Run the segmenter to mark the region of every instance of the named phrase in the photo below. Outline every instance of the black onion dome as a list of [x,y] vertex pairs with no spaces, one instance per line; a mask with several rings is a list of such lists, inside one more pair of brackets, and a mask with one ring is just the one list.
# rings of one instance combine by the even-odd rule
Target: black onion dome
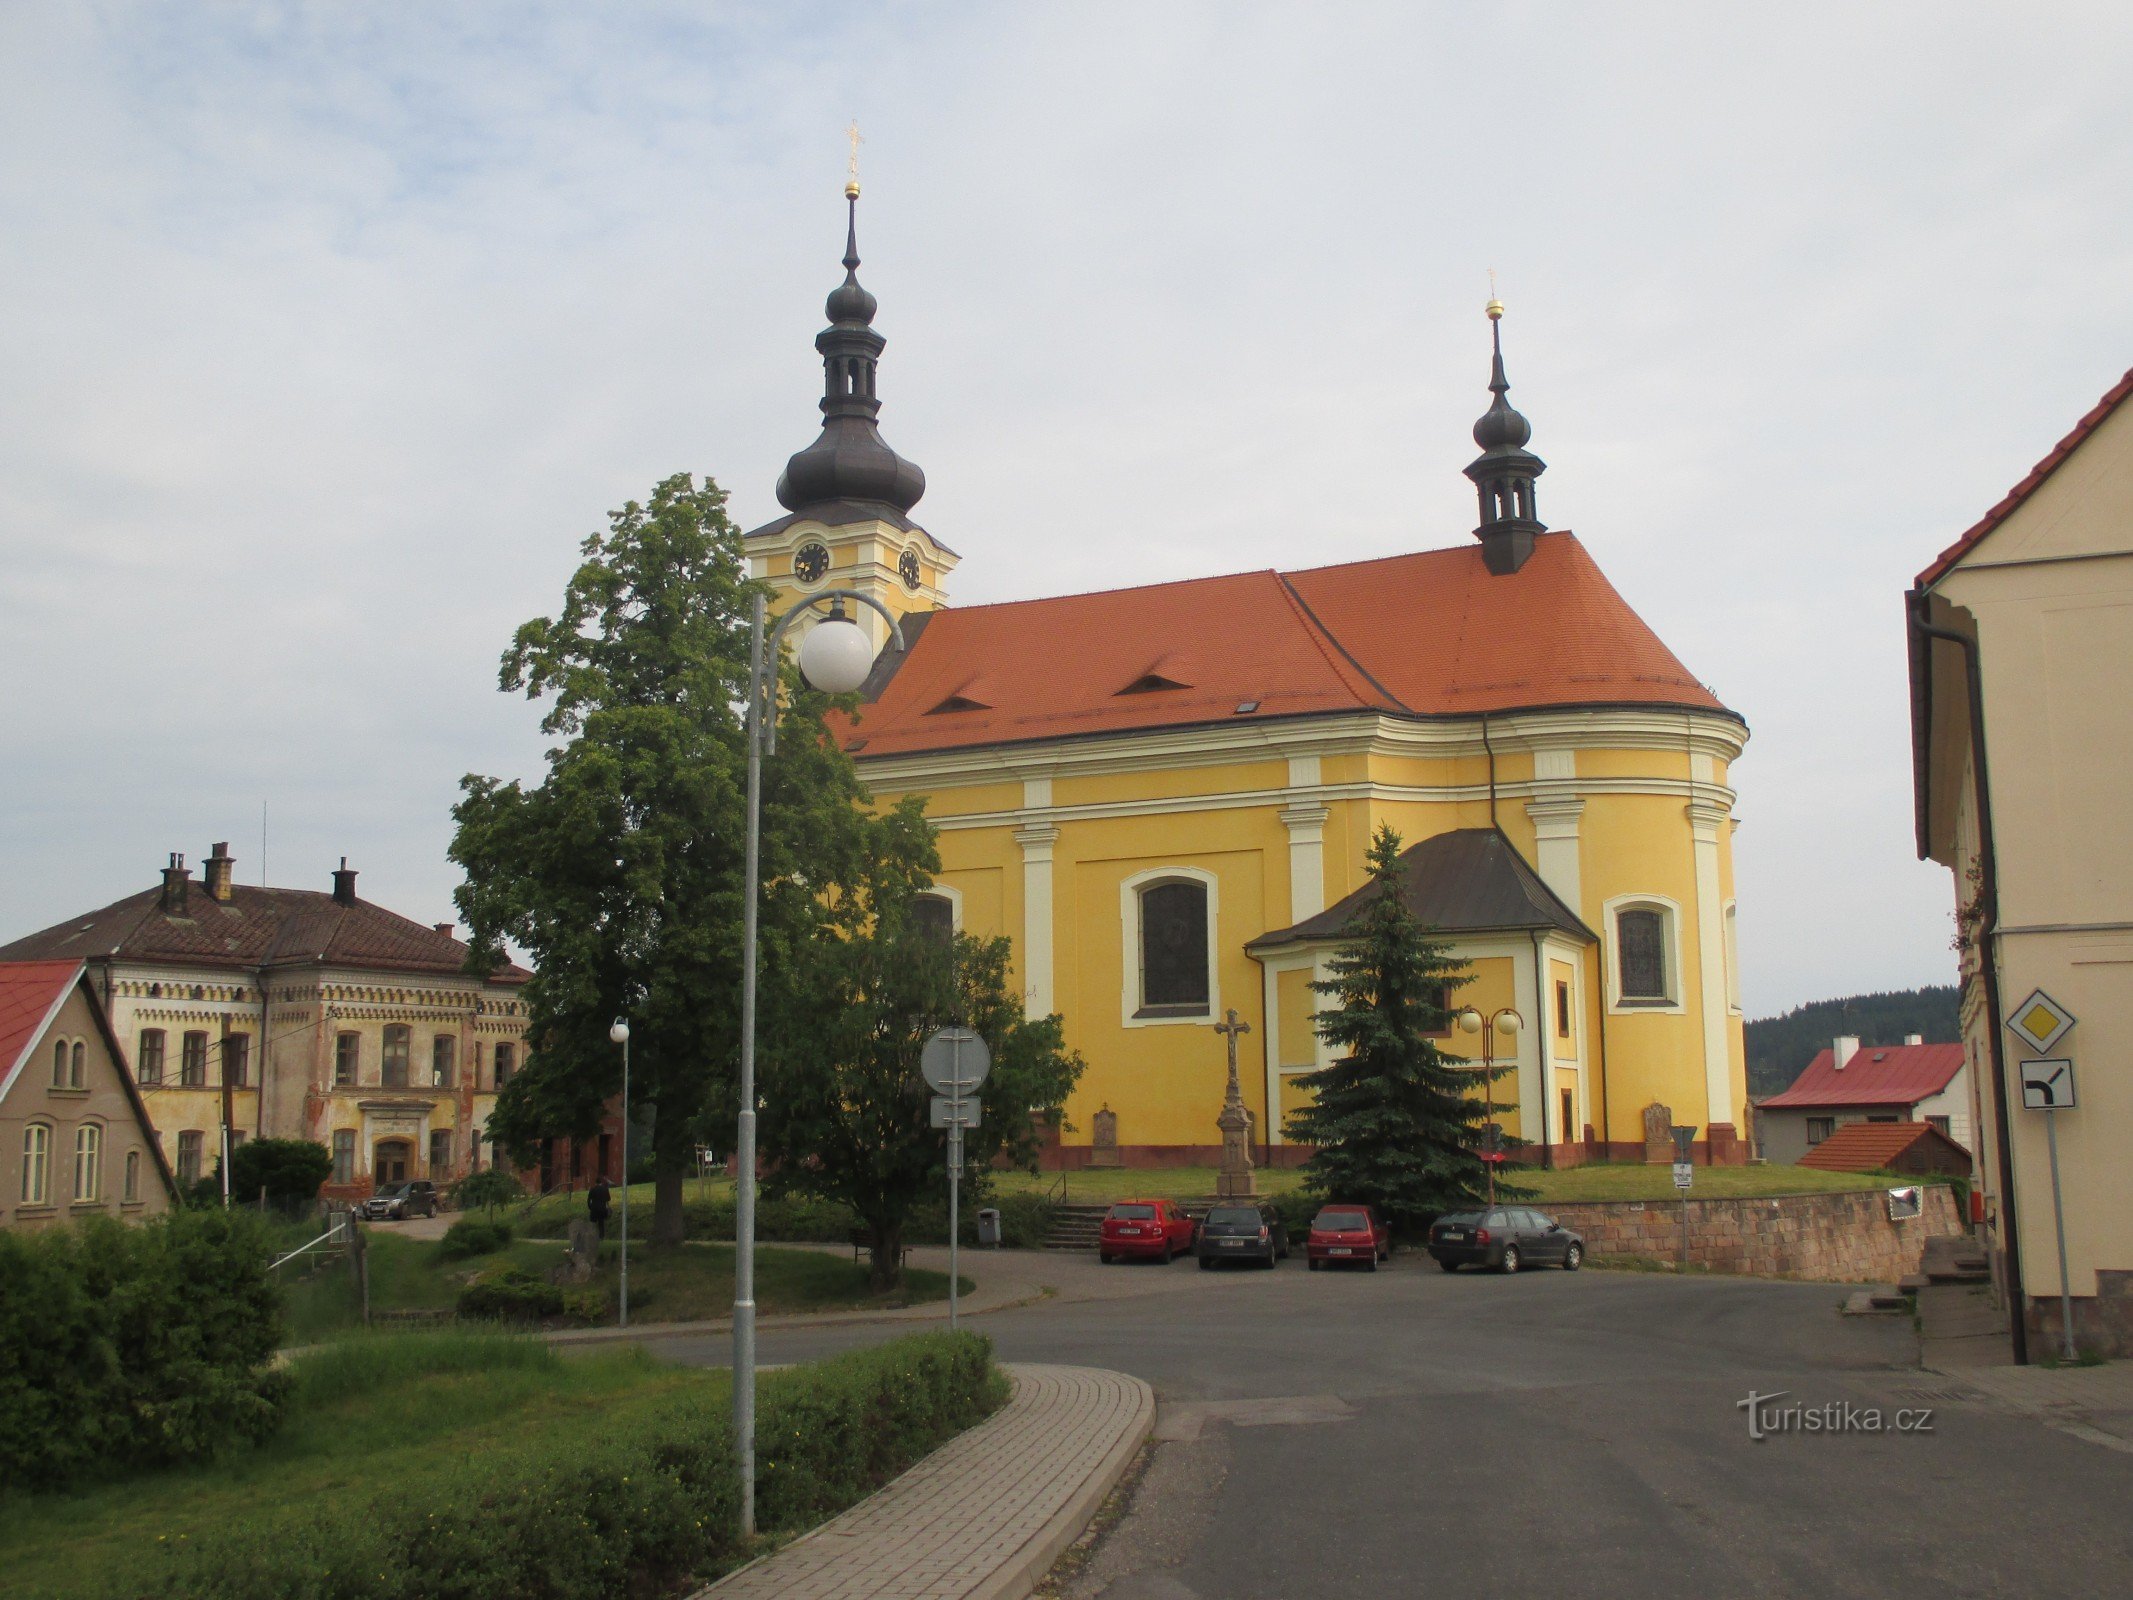
[[823,432],[814,443],[791,457],[777,484],[777,498],[790,512],[822,515],[825,521],[853,521],[855,510],[845,502],[866,502],[906,513],[925,493],[924,471],[895,452],[881,436],[876,421],[880,406],[876,386],[879,358],[887,342],[870,326],[879,302],[857,281],[856,196],[850,200],[845,280],[830,293],[825,307],[831,323],[814,340],[824,360]]
[[1476,444],[1485,450],[1515,449],[1529,443],[1532,431],[1529,421],[1500,395],[1493,405],[1476,423],[1472,431]]

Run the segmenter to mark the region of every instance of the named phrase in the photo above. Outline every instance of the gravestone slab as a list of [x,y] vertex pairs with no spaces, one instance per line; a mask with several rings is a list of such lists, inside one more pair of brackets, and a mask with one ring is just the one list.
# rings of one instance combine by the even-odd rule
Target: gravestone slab
[[1654,1102],[1643,1110],[1644,1160],[1646,1164],[1671,1164],[1675,1158],[1671,1130],[1673,1119],[1670,1107]]
[[1106,1107],[1094,1114],[1092,1121],[1092,1146],[1090,1164],[1092,1168],[1119,1168],[1122,1164],[1118,1141],[1117,1114]]

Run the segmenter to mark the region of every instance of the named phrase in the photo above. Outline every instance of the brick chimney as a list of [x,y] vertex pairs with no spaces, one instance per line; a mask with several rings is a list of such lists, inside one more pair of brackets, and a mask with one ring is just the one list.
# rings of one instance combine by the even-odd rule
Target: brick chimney
[[334,872],[332,896],[335,903],[344,906],[353,906],[356,902],[355,882],[357,871],[347,866],[347,858],[343,856],[339,869]]
[[1833,1049],[1833,1060],[1835,1069],[1841,1071],[1860,1048],[1860,1039],[1856,1036],[1843,1035],[1835,1037]]
[[189,888],[189,873],[182,854],[173,852],[169,857],[168,864],[163,871],[159,910],[168,915],[183,915],[186,911]]
[[234,858],[230,855],[227,842],[217,842],[211,848],[211,852],[204,865],[203,883],[207,891],[214,900],[226,904],[232,897]]
[[440,922],[433,925],[436,933],[449,938],[455,936],[456,922]]

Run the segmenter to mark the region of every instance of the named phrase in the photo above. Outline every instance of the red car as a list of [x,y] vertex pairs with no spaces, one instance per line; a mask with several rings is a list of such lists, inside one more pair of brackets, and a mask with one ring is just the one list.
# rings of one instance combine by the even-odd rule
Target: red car
[[1336,1204],[1323,1207],[1311,1223],[1306,1250],[1309,1269],[1315,1271],[1328,1264],[1361,1264],[1373,1272],[1381,1261],[1389,1260],[1392,1244],[1389,1228],[1372,1206]]
[[1197,1234],[1197,1224],[1171,1201],[1164,1199],[1125,1200],[1112,1205],[1101,1222],[1099,1234],[1099,1260],[1105,1264],[1128,1257],[1152,1257],[1167,1265],[1175,1255],[1192,1253]]

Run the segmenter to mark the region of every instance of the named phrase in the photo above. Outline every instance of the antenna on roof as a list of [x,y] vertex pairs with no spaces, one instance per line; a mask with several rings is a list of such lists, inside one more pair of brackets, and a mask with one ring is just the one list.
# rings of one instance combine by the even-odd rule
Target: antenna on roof
[[267,887],[269,882],[267,870],[268,808],[267,800],[262,799],[261,848],[260,856],[262,877],[262,887]]

